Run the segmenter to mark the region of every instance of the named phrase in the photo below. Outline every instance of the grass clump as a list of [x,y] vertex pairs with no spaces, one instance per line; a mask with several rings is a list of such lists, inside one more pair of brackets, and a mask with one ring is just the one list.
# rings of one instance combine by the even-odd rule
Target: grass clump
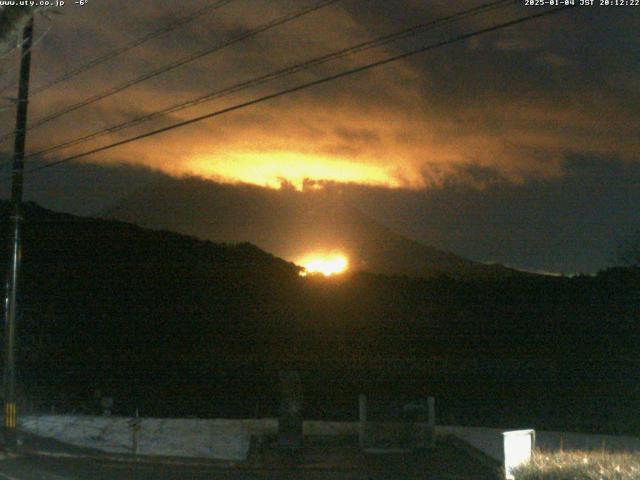
[[531,462],[514,469],[513,474],[516,480],[640,480],[640,453],[611,453],[603,451],[566,451],[554,452],[536,451]]

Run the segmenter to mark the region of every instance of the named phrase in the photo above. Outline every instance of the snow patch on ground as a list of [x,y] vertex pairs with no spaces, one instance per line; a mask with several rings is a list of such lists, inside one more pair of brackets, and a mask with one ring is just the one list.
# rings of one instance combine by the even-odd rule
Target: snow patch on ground
[[[143,455],[189,457],[241,461],[246,459],[250,442],[250,431],[244,423],[235,420],[171,419],[140,418],[140,428],[138,434],[138,454]],[[20,427],[26,431],[41,436],[51,438],[77,446],[91,448],[111,453],[133,453],[133,435],[129,423],[132,418],[70,415],[25,416],[20,422]]]

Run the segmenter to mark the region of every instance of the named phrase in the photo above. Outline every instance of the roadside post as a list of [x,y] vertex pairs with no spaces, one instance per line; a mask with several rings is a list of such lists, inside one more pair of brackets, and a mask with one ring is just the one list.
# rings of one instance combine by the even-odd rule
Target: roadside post
[[136,417],[132,418],[127,421],[129,429],[131,430],[132,438],[132,452],[134,455],[138,453],[138,435],[141,428],[141,419],[137,415],[136,411]]
[[436,419],[435,398],[431,396],[427,398],[427,406],[428,410],[427,423],[427,430],[426,447],[430,448],[434,447],[435,443],[435,435],[436,437],[435,429]]
[[367,398],[365,394],[360,394],[358,398],[359,408],[359,416],[358,433],[359,447],[364,449],[367,445]]
[[300,373],[295,371],[285,371],[280,373],[280,388],[281,396],[280,413],[278,425],[278,447],[292,451],[301,450],[303,442],[303,418],[302,413],[303,391],[302,383]]

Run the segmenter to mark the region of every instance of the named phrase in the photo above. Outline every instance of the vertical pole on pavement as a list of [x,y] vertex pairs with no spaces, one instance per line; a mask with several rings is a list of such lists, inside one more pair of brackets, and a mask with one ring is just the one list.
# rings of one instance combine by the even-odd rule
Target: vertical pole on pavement
[[4,361],[4,431],[5,447],[9,450],[15,450],[17,444],[16,429],[17,421],[15,382],[16,384],[15,357],[16,320],[18,316],[18,285],[21,262],[21,225],[22,221],[21,210],[23,187],[24,158],[27,122],[27,116],[31,51],[33,35],[33,16],[24,28],[21,53],[20,76],[12,170],[11,218],[13,228],[13,235],[11,241],[11,263],[7,279],[5,304]]

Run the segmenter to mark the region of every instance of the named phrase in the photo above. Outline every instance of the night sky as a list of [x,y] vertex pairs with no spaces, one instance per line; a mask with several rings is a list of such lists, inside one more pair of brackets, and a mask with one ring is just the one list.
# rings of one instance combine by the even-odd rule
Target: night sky
[[[321,188],[325,183],[340,184],[347,197],[368,215],[407,236],[475,260],[546,272],[591,273],[611,265],[616,245],[640,227],[640,77],[640,7],[593,7],[577,8],[473,38],[142,140],[26,177],[26,196],[48,207],[80,214],[95,214],[163,176],[200,176],[219,182],[245,182],[269,188]],[[342,0],[139,84],[34,129],[27,138],[30,153],[355,44],[480,5],[482,1]],[[235,0],[180,28],[31,97],[29,116],[32,123],[85,99],[192,54],[203,51],[272,20],[318,2],[303,0]],[[70,2],[57,14],[37,18],[31,85],[35,89],[82,64],[211,3],[202,0],[160,1],[91,0],[82,8]],[[328,63],[69,148],[29,159],[28,168],[249,100],[409,50],[546,9],[525,6],[523,1]],[[0,87],[16,81],[17,51],[1,59]],[[14,111],[10,107],[0,113],[2,135],[12,130]],[[9,195],[6,179],[0,187],[3,197]],[[0,147],[8,159],[11,141]]]

